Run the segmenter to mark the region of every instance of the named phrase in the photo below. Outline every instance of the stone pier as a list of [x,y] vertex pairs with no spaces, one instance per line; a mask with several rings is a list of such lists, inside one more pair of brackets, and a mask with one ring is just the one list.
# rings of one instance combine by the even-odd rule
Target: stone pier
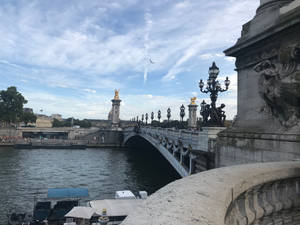
[[120,113],[120,105],[121,101],[119,97],[119,91],[115,90],[115,94],[114,99],[110,100],[112,101],[112,129],[117,130],[119,127],[120,117],[119,119]]
[[254,18],[243,26],[241,37],[233,47],[225,51],[225,55],[236,57],[236,66],[238,73],[238,107],[237,118],[232,127],[220,133],[218,141],[217,167],[247,163],[292,160],[296,158],[300,158],[300,5],[299,1],[285,0],[261,0],[261,3]]
[[191,102],[189,106],[188,104],[189,111],[188,128],[192,129],[196,129],[197,127],[197,108],[198,106],[195,101],[196,101],[196,98],[191,98]]

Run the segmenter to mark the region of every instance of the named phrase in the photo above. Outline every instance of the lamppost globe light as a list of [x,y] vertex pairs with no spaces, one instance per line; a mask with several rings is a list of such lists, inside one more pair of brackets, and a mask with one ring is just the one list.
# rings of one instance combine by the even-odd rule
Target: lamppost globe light
[[218,97],[218,93],[227,91],[230,84],[228,77],[226,77],[225,84],[225,88],[222,88],[220,83],[217,79],[218,76],[220,71],[218,67],[216,66],[215,62],[213,62],[211,67],[209,67],[209,76],[207,82],[207,87],[204,87],[204,83],[202,86],[201,81],[201,79],[199,85],[201,93],[210,93],[211,104],[207,105],[204,100],[201,104],[201,114],[203,117],[203,124],[207,124],[216,126],[224,126],[224,121],[226,116],[220,107],[216,108],[216,102]]
[[204,83],[202,79],[201,79],[199,83],[199,88],[202,89],[203,89],[204,85]]
[[215,79],[216,79],[219,73],[219,69],[216,65],[214,61],[212,65],[209,69],[209,74],[210,78]]
[[228,87],[230,84],[230,79],[229,81],[228,77],[227,75],[225,82],[224,82],[226,87]]
[[207,80],[207,84],[209,87],[212,83],[212,80],[210,79]]
[[158,114],[157,117],[160,123],[161,116],[161,112],[162,111],[158,110]]

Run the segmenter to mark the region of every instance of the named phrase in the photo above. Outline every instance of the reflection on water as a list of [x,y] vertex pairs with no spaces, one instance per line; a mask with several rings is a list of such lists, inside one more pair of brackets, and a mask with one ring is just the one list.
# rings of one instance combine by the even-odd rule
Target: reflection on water
[[55,150],[51,149],[23,150],[6,149],[2,148],[0,154],[0,225],[6,222],[6,216],[8,212],[31,212],[33,208],[34,197],[41,199],[46,197],[48,188],[77,187],[85,187],[89,189],[89,199],[101,199],[114,197],[114,191],[128,189],[134,192],[141,190],[145,190],[152,193],[168,183],[180,177],[177,174],[158,152],[148,149],[98,149],[76,150]]

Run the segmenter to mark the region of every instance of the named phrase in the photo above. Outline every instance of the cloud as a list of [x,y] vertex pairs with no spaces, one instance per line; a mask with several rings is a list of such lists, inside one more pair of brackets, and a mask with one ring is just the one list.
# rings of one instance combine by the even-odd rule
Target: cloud
[[43,109],[43,113],[49,115],[59,113],[65,118],[73,117],[82,119],[87,118],[91,119],[100,118],[107,118],[108,113],[111,107],[111,103],[105,100],[112,98],[109,96],[98,95],[95,93],[89,93],[94,95],[91,97],[88,95],[83,95],[80,97],[73,96],[69,97],[54,94],[42,91],[24,91],[23,95],[25,96],[28,101],[26,107],[30,107],[34,109],[34,112],[38,113],[40,109]]
[[97,91],[92,89],[84,89],[84,91],[95,94]]
[[[7,1],[0,5],[0,72],[3,81],[1,85],[6,86],[13,84],[20,85],[27,94],[29,90],[35,90],[36,95],[30,91],[30,104],[38,109],[42,107],[51,112],[60,113],[67,116],[73,113],[81,117],[106,118],[110,107],[110,91],[116,88],[125,89],[123,118],[130,118],[130,115],[165,107],[172,106],[175,115],[180,105],[184,103],[188,104],[196,83],[188,83],[189,80],[195,81],[198,74],[208,70],[202,66],[208,60],[220,60],[220,68],[226,65],[228,75],[233,73],[233,58],[224,57],[222,53],[224,49],[233,45],[239,36],[242,24],[246,22],[255,14],[255,10],[259,3],[259,0],[213,1],[200,1],[196,0],[174,1],[165,0],[157,1],[129,0],[120,0],[86,1],[77,0],[71,1],[40,1],[34,0],[29,2],[21,1],[17,4]],[[232,91],[227,96],[229,104],[233,104],[236,97],[236,87],[232,81]],[[148,63],[151,57],[154,64]],[[147,85],[140,84],[144,81]],[[100,105],[103,101],[104,108]],[[142,103],[140,97],[146,104]]]
[[[221,2],[219,7],[217,6],[211,12],[215,11],[211,15],[207,15],[206,23],[207,24],[201,27],[201,31],[197,34],[192,34],[186,37],[186,39],[180,44],[185,45],[184,49],[181,53],[174,65],[169,69],[167,73],[162,79],[164,81],[170,81],[176,78],[177,75],[185,71],[185,64],[190,61],[199,54],[200,59],[210,59],[224,56],[221,54],[202,53],[209,50],[215,48],[225,47],[228,43],[235,41],[240,30],[241,29],[242,21],[246,22],[250,18],[246,16],[245,11],[249,11],[249,8],[253,8],[253,12],[258,2],[247,0],[249,1],[236,1],[235,4],[229,3]],[[187,14],[187,18],[192,19],[188,16],[194,16],[192,13],[191,14]],[[196,5],[190,5],[189,10]],[[232,29],[228,29],[228,25],[229,23]],[[214,15],[218,15],[217,17]]]
[[144,75],[144,84],[147,80],[148,76],[148,69],[150,62],[151,57],[149,55],[149,47],[150,49],[149,42],[149,38],[152,26],[152,18],[151,20],[152,14],[148,12],[146,12],[144,16],[145,23],[146,25],[144,39],[145,56]]

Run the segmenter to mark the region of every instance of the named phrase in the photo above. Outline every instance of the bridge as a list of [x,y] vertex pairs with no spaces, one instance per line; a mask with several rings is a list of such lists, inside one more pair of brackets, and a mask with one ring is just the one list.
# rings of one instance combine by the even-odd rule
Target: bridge
[[205,128],[201,131],[187,130],[181,130],[162,128],[147,126],[141,126],[143,127],[128,128],[123,131],[124,136],[123,145],[124,146],[134,145],[136,138],[141,138],[147,142],[160,152],[179,174],[182,178],[192,174],[214,168],[214,146],[216,141],[217,133],[226,128],[215,127]]

